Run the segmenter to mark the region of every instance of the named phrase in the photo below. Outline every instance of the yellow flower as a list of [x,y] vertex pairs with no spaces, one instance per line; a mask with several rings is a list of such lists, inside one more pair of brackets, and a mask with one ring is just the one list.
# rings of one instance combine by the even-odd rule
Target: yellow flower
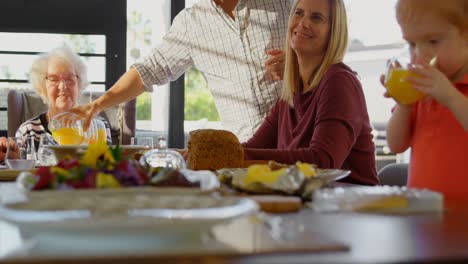
[[96,169],[98,161],[103,162],[107,164],[108,169],[111,169],[112,165],[116,162],[106,142],[98,141],[97,143],[89,145],[87,150],[83,156],[80,161],[81,164]]
[[96,178],[96,188],[119,188],[120,186],[119,182],[118,182],[112,174],[101,173],[97,173]]

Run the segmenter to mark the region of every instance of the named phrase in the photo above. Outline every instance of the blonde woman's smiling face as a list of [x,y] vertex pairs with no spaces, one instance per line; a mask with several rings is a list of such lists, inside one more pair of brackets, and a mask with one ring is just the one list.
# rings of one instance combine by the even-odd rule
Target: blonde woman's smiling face
[[328,0],[300,0],[297,5],[292,15],[289,25],[289,32],[291,37],[289,43],[291,47],[298,55],[313,56],[322,55],[325,53],[330,33],[330,8]]

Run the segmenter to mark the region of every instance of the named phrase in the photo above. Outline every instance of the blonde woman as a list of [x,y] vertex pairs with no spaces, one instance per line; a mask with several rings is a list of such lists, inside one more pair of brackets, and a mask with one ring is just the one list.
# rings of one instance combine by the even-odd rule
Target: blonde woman
[[346,11],[342,0],[297,0],[294,4],[290,16],[287,37],[285,70],[283,91],[280,98],[254,136],[244,144],[246,159],[257,160],[272,160],[290,164],[299,161],[317,164],[320,168],[337,168],[351,170],[351,175],[342,181],[351,183],[369,185],[380,184],[376,174],[374,151],[375,147],[372,140],[371,128],[361,85],[355,73],[342,62],[347,46],[348,36]]

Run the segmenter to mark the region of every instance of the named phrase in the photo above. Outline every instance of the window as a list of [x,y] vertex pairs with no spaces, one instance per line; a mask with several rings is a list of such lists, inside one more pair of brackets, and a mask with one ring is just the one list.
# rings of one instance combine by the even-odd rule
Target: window
[[372,123],[386,123],[390,117],[392,108],[394,104],[392,100],[383,98],[384,88],[380,83],[380,75],[384,73],[386,65],[386,61],[391,58],[405,52],[405,43],[401,36],[400,30],[395,17],[395,8],[396,0],[363,0],[357,1],[349,0],[345,0],[348,14],[350,41],[349,49],[345,58],[345,62],[354,70],[359,74],[365,95],[369,114]]
[[[169,146],[183,148],[184,146],[184,125],[183,120],[184,110],[184,87],[183,83],[184,77],[182,76],[179,80],[167,85],[153,87],[153,93],[145,93],[137,98],[137,122],[136,126],[139,134],[145,134],[154,135],[156,130],[158,134],[168,135]],[[127,62],[129,66],[143,56],[149,53],[152,47],[157,45],[162,39],[170,27],[172,18],[181,10],[185,7],[185,2],[178,0],[163,0],[159,1],[145,0],[133,0],[128,2],[127,18],[128,16],[128,50],[129,54]]]
[[[2,40],[0,44],[0,126],[6,129],[6,106],[7,88],[22,89],[29,89],[27,73],[34,57],[38,53],[48,51],[64,42],[68,43],[73,49],[84,57],[88,67],[89,79],[93,82],[89,89],[98,90],[104,90],[111,86],[125,72],[126,48],[126,34],[125,30],[126,16],[126,0],[45,0],[41,1],[8,1],[2,2],[2,15],[0,19],[0,36]],[[1,130],[0,135],[6,135],[6,130]]]
[[[159,1],[149,0],[133,0],[128,1],[127,12],[127,69],[139,59],[149,53],[152,47],[158,44],[166,33],[170,26],[171,22],[170,10],[171,6],[171,0],[163,0]],[[144,131],[162,131],[167,132],[169,123],[169,116],[168,112],[169,102],[169,84],[167,85],[153,87],[153,93],[144,93],[137,98],[136,119],[137,117],[136,126],[137,130]]]
[[397,158],[388,147],[386,137],[386,125],[391,115],[391,108],[395,105],[394,101],[383,97],[384,89],[380,82],[380,76],[385,72],[387,60],[393,57],[406,52],[405,43],[401,36],[401,33],[395,17],[395,8],[396,0],[362,0],[358,1],[354,0],[345,0],[348,14],[350,35],[350,43],[348,51],[345,57],[345,63],[358,73],[362,84],[366,100],[369,116],[374,129],[374,140],[376,147],[376,160],[377,170],[390,163],[394,163]]
[[86,89],[96,91],[105,91],[105,73],[105,37],[101,35],[81,35],[34,33],[12,33],[4,32],[0,34],[2,41],[0,44],[0,88],[32,89],[28,83],[29,77],[29,71],[33,61],[36,57],[38,53],[47,52],[53,47],[57,47],[66,44],[80,54],[88,68],[89,77],[87,78],[91,81],[91,85]]

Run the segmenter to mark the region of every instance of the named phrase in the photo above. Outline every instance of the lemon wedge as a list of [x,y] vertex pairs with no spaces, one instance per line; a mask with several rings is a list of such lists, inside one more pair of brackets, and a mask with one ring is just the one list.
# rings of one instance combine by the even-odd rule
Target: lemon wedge
[[269,165],[250,165],[247,171],[247,175],[245,178],[244,182],[247,186],[248,185],[254,182],[258,182],[270,184],[275,182],[276,180],[277,182],[278,177],[285,174],[287,169],[281,169],[272,171],[268,166]]
[[306,178],[313,177],[317,175],[317,172],[314,166],[310,164],[306,163],[298,162],[296,162],[296,165],[299,169],[304,175]]

